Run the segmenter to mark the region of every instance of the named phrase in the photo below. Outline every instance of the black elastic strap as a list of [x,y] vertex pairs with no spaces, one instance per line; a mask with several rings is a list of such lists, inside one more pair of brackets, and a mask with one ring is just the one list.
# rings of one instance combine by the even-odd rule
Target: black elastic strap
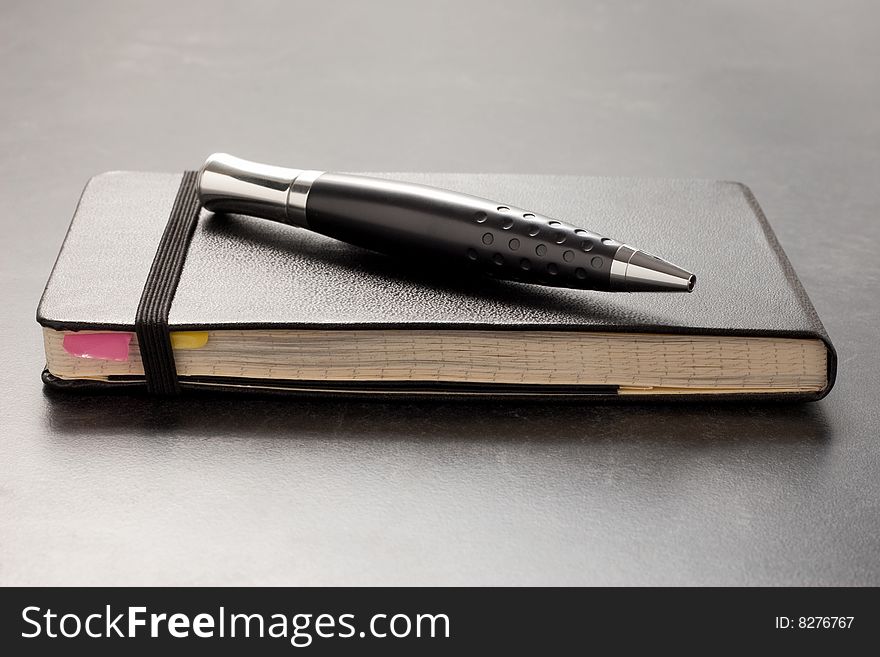
[[141,296],[135,321],[135,326],[148,392],[157,395],[174,395],[180,393],[168,324],[168,315],[181,274],[189,245],[198,219],[200,207],[197,190],[198,173],[194,171],[185,171],[165,229],[159,244]]

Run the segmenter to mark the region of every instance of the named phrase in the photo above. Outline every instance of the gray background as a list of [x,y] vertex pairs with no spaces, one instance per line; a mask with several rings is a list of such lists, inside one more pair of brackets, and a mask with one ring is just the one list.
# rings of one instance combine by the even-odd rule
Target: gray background
[[[341,3],[5,2],[0,12],[0,195],[3,205],[2,413],[0,423],[0,584],[880,584],[880,457],[878,403],[880,104],[880,7],[871,2]],[[79,398],[47,393],[39,382],[43,348],[33,313],[81,189],[89,176],[107,169],[183,170],[217,149],[277,163],[331,170],[526,172],[733,179],[751,184],[839,349],[841,374],[831,397],[813,405],[665,405],[605,406],[355,403],[217,399],[159,402],[136,398]]]

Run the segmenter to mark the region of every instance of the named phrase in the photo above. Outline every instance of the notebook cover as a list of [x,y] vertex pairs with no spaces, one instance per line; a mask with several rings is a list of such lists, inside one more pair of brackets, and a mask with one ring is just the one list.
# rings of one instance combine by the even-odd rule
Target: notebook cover
[[[537,175],[397,173],[369,174],[452,189],[540,211],[548,216],[580,225],[656,253],[696,273],[697,286],[693,294],[609,293],[540,287],[485,278],[427,277],[400,261],[297,228],[254,218],[201,212],[169,315],[171,330],[238,328],[412,329],[585,330],[657,333],[805,337],[822,339],[828,347],[828,387],[820,393],[750,394],[723,395],[718,398],[819,399],[832,388],[836,372],[835,351],[806,293],[748,187],[734,182],[605,178]],[[61,330],[132,330],[143,286],[181,180],[181,173],[110,172],[94,177],[85,188],[39,306],[36,318],[41,325]],[[62,381],[46,372],[46,382],[62,388],[143,387],[96,382]],[[356,391],[347,386],[331,386],[339,395],[354,392],[382,395],[392,391],[358,385]],[[584,391],[580,396],[607,395],[607,391]],[[456,392],[436,390],[437,396]]]

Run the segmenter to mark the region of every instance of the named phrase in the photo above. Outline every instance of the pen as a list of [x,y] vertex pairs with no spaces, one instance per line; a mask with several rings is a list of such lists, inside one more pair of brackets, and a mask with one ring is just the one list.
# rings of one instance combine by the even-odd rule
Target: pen
[[250,215],[296,226],[378,252],[415,259],[427,267],[463,267],[499,278],[547,286],[610,291],[691,292],[697,280],[692,273],[646,252],[585,229],[512,205],[435,187],[355,175],[286,168],[257,163],[220,153],[209,156],[199,173],[199,194],[202,205],[209,211]]

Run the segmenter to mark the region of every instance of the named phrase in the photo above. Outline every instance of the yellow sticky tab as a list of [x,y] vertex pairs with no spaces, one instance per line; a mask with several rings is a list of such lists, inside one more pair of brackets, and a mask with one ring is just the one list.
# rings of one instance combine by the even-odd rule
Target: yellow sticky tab
[[173,349],[189,350],[202,348],[207,344],[209,336],[208,331],[175,331],[170,334]]

